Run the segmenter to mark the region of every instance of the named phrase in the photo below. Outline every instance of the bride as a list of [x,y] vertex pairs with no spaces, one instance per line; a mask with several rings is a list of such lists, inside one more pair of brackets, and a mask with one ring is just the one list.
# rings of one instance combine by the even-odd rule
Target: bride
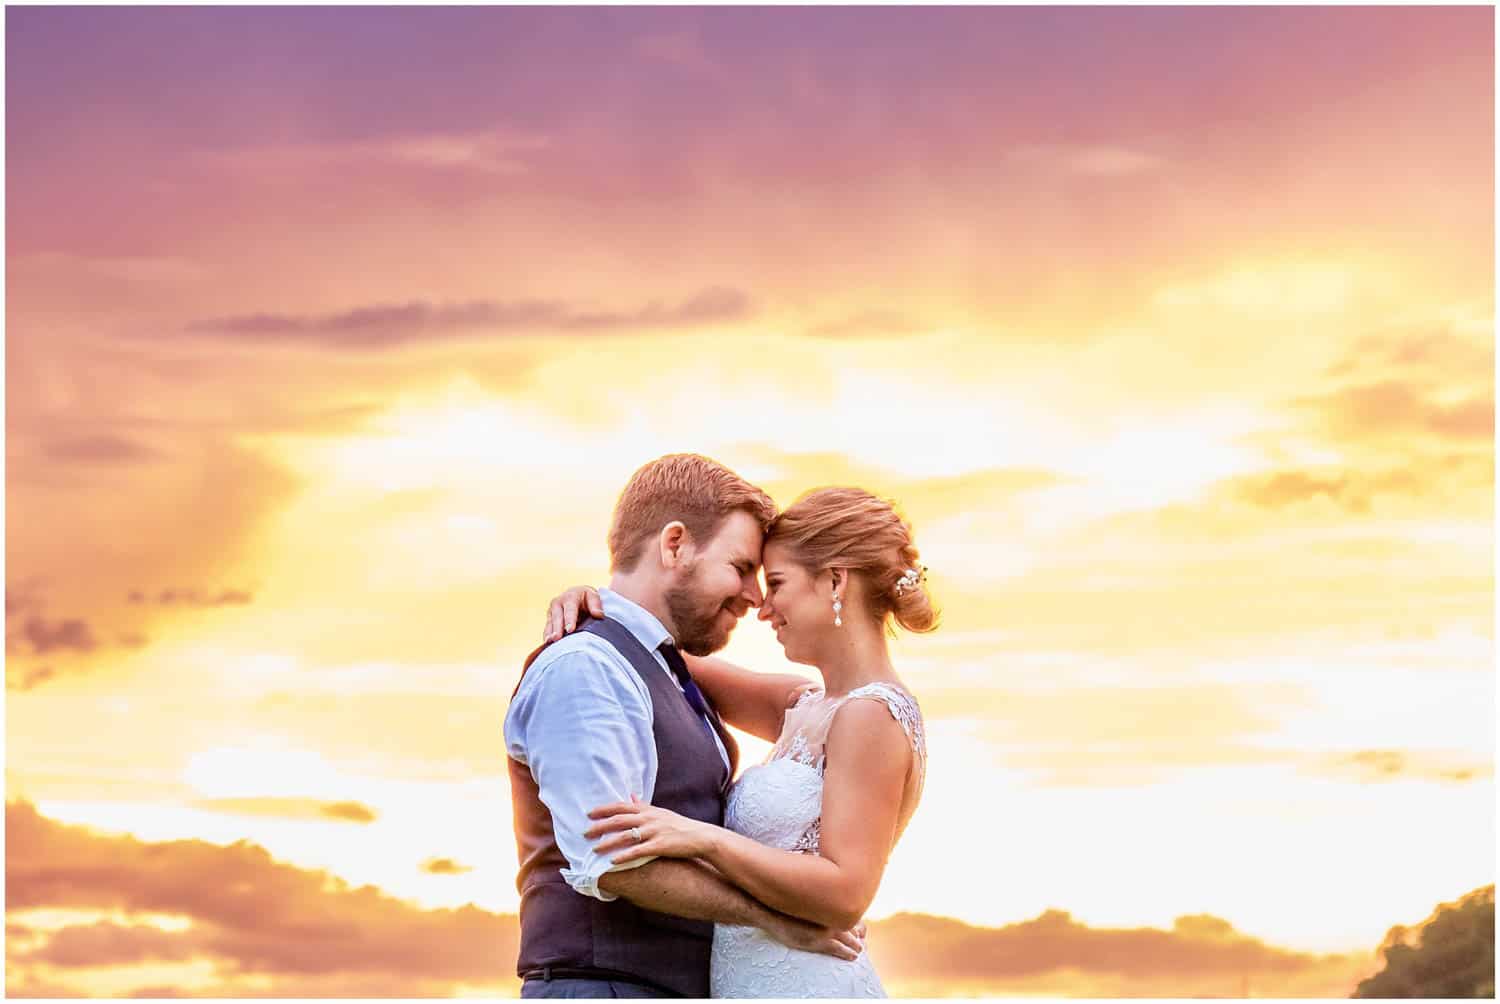
[[[728,794],[723,829],[636,800],[597,807],[589,816],[599,822],[584,834],[617,864],[643,857],[693,858],[703,862],[772,909],[838,930],[856,927],[876,894],[888,856],[916,808],[925,778],[926,750],[920,710],[891,663],[884,630],[890,620],[913,632],[931,631],[937,624],[909,527],[888,503],[858,488],[829,488],[810,492],[772,522],[762,547],[766,592],[757,618],[770,623],[789,660],[818,668],[824,685],[810,685],[798,676],[751,673],[719,658],[687,656],[691,675],[728,723],[775,744],[766,761],[743,772]],[[715,926],[710,977],[713,997],[885,997],[885,991],[866,952],[851,961],[785,947],[757,928],[721,925]],[[580,586],[555,599],[549,611],[549,637],[573,629],[581,604],[602,617],[598,593]]]

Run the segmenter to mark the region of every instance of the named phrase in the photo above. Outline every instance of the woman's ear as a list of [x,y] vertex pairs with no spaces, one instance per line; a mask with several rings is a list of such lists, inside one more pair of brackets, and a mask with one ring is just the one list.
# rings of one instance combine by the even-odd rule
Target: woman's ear
[[843,596],[847,587],[848,577],[847,570],[842,568],[834,568],[829,571],[832,577],[832,590],[835,595],[839,596]]

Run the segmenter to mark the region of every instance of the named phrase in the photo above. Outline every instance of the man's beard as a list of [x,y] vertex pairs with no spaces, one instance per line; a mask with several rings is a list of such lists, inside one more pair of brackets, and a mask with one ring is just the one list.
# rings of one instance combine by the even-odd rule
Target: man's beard
[[705,600],[696,589],[699,577],[696,566],[680,585],[666,590],[664,597],[675,631],[677,647],[685,652],[697,656],[709,655],[721,649],[727,644],[733,623],[726,629],[718,626],[719,614],[728,608],[725,602],[711,599]]

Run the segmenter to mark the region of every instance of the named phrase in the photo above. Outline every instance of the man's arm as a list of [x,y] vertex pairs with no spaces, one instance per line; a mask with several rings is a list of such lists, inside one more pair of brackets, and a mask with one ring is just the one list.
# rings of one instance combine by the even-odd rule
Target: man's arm
[[696,920],[760,928],[785,945],[807,951],[819,952],[848,960],[856,959],[862,946],[859,939],[850,932],[821,927],[773,911],[695,861],[658,858],[638,868],[605,873],[597,882],[600,889],[625,899],[642,908]]
[[539,797],[551,814],[555,841],[568,863],[560,874],[577,892],[607,901],[615,897],[597,886],[598,877],[614,868],[608,858],[598,855],[581,833],[588,825],[588,811],[619,791],[624,799],[637,792],[647,802],[653,796],[657,766],[649,697],[634,671],[618,664],[611,648],[589,634],[559,642],[528,670],[507,714],[505,729],[509,756],[527,765],[538,786]]

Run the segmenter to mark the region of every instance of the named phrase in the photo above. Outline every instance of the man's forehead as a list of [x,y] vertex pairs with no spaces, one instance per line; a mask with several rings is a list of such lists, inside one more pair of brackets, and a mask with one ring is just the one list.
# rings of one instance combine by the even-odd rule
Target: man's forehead
[[736,562],[743,561],[748,561],[754,564],[760,564],[762,559],[762,538],[758,535],[749,540],[734,543],[730,548],[731,559]]
[[747,514],[735,513],[744,519],[728,519],[721,528],[717,542],[724,546],[733,561],[747,560],[758,564],[760,560],[764,535],[757,521]]
[[760,530],[759,521],[748,513],[736,510],[718,526],[708,544],[708,549],[736,561],[743,560],[760,564],[760,545],[766,537]]

